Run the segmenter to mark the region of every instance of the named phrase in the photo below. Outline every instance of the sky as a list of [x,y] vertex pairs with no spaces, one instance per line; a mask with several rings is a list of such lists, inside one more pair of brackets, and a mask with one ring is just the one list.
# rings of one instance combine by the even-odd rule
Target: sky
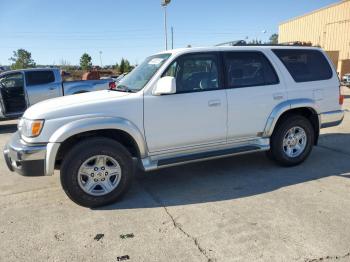
[[[28,50],[37,64],[48,64],[59,65],[63,62],[73,65],[79,64],[80,57],[85,51],[91,55],[94,65],[100,65],[100,51],[103,65],[115,64],[123,57],[128,59],[132,64],[139,64],[145,57],[165,49],[164,22],[164,12],[160,5],[160,0],[100,0],[96,1],[88,0],[0,0],[0,64],[5,65],[10,64],[9,59],[15,49],[22,48]],[[167,8],[169,43],[171,38],[170,27],[174,27],[174,48],[186,47],[187,45],[198,46],[211,46],[216,44],[245,38],[267,40],[271,34],[278,32],[278,25],[282,22],[292,18],[340,1],[332,0],[225,0],[173,0]]]

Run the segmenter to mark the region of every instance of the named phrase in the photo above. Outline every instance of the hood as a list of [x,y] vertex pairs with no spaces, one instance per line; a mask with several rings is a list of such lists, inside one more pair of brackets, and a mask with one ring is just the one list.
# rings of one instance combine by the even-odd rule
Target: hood
[[116,100],[122,99],[130,95],[130,93],[107,90],[103,90],[101,91],[97,91],[78,94],[55,98],[43,101],[36,104],[32,106],[26,110],[23,116],[24,118],[33,119],[48,119],[62,117],[73,116],[71,115],[90,114],[103,113],[103,111],[107,111],[109,104],[115,104]]

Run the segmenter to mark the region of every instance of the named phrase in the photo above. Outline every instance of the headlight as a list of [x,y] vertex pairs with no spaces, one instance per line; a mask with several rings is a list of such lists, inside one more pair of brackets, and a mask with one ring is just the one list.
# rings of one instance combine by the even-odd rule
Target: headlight
[[18,128],[18,129],[23,136],[28,137],[36,137],[40,135],[42,129],[44,124],[44,120],[31,120],[23,118],[19,121]]

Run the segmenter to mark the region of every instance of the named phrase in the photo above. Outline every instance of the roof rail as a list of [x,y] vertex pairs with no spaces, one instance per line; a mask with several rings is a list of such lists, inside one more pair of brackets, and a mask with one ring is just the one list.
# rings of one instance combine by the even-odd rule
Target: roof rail
[[215,45],[216,46],[296,46],[311,47],[313,46],[311,42],[302,42],[298,41],[281,43],[277,44],[263,43],[248,43],[244,40],[235,40],[237,41],[232,41],[219,44]]
[[216,46],[238,46],[247,45],[247,44],[245,40],[236,40],[234,41],[233,41],[222,43],[215,45]]

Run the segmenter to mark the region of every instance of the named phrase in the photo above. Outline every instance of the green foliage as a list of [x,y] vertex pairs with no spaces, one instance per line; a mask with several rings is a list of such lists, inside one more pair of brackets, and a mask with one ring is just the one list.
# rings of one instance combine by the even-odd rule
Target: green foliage
[[116,63],[113,68],[114,70],[119,71],[119,65],[120,64]]
[[18,49],[17,51],[13,51],[13,55],[9,60],[13,62],[11,65],[11,69],[22,69],[29,68],[37,66],[31,56],[31,53],[24,49]]
[[273,44],[278,44],[278,39],[279,35],[275,33],[276,34],[272,34],[269,39],[271,41],[268,43]]
[[122,58],[119,65],[118,70],[120,74],[127,72],[129,72],[134,68],[127,59]]
[[92,59],[90,55],[86,53],[85,53],[81,56],[80,61],[80,65],[83,70],[90,70],[92,67]]
[[124,58],[122,58],[120,63],[119,66],[119,73],[123,74],[126,70],[125,66],[125,62]]
[[250,41],[249,40],[248,44],[262,44],[262,41],[257,39],[254,39]]
[[126,58],[125,61],[125,72],[130,72],[130,67],[131,67],[130,63]]

